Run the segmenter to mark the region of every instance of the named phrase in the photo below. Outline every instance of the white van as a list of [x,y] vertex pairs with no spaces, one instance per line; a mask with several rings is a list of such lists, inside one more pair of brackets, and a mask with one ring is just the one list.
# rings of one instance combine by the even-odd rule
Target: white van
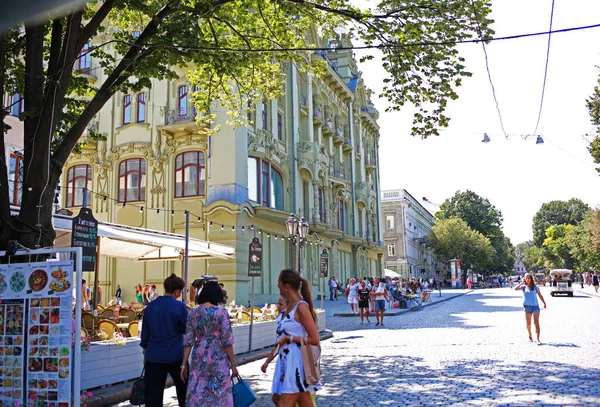
[[560,295],[565,294],[570,297],[573,297],[573,291],[571,277],[572,271],[568,269],[554,269],[550,271],[551,285],[551,296]]

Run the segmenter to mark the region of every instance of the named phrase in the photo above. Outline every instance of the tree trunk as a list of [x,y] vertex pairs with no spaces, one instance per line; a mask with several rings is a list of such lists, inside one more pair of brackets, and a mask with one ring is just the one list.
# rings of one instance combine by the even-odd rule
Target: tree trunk
[[[9,187],[8,180],[8,168],[10,164],[3,162],[6,158],[5,141],[3,127],[0,132],[0,157],[4,165],[0,165],[0,247],[6,247],[8,241],[11,233],[10,216]],[[6,60],[5,37],[0,35],[0,95],[5,95],[5,64]],[[4,124],[5,115],[4,97],[0,101],[0,124]]]

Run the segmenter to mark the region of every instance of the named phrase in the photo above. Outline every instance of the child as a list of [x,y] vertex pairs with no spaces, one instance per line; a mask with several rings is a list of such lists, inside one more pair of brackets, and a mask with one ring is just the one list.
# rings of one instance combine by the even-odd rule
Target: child
[[[261,367],[261,372],[265,373],[270,362],[278,355],[279,350],[278,346],[270,352],[265,361]],[[288,305],[288,301],[284,297],[280,297],[277,305],[279,314],[276,319],[282,318],[285,311]],[[277,406],[279,401],[279,394],[273,394],[272,399],[273,403]],[[316,393],[312,393],[311,396],[313,400],[314,406],[316,407]],[[299,407],[297,403],[295,407]]]

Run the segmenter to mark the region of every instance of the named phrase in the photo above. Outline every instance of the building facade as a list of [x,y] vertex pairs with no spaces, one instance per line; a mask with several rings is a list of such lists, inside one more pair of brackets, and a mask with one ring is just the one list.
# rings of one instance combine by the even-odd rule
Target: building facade
[[384,263],[386,268],[398,273],[404,278],[434,278],[439,279],[444,277],[447,267],[437,261],[435,254],[428,242],[428,237],[435,222],[433,215],[416,199],[404,189],[383,191],[381,195],[383,212],[383,232],[386,254]]
[[[311,282],[314,298],[327,280],[319,278],[319,255],[326,249],[329,254],[329,275],[342,280],[355,275],[381,275],[384,249],[380,225],[381,211],[378,156],[379,128],[377,124],[378,114],[370,100],[370,91],[365,87],[351,52],[331,52],[312,54],[313,61],[326,61],[326,73],[319,77],[301,73],[295,64],[282,62],[282,69],[286,76],[285,95],[277,100],[265,100],[247,112],[251,125],[234,129],[226,124],[226,113],[216,108],[216,124],[222,125],[218,133],[207,136],[196,123],[194,106],[190,101],[194,89],[186,78],[187,70],[180,68],[178,80],[153,80],[151,88],[135,94],[117,94],[102,108],[89,127],[107,137],[105,141],[90,141],[79,154],[72,154],[63,172],[61,206],[77,212],[82,203],[82,187],[88,187],[90,205],[98,220],[177,233],[185,232],[185,210],[189,211],[193,220],[190,232],[192,237],[235,247],[235,259],[190,260],[189,281],[204,274],[214,274],[225,286],[230,300],[247,306],[251,286],[248,274],[248,246],[255,234],[261,241],[263,249],[263,272],[254,282],[256,303],[275,302],[279,295],[277,281],[279,270],[289,266],[295,252],[288,241],[285,222],[291,212],[305,217],[311,226],[308,243],[301,253],[301,272]],[[182,262],[159,262],[133,263],[126,260],[101,258],[100,283],[106,293],[113,292],[116,284],[121,284],[125,302],[133,299],[135,284],[160,283],[172,272],[181,275]],[[93,68],[94,60],[80,60],[79,73],[98,85],[104,80],[104,73]]]

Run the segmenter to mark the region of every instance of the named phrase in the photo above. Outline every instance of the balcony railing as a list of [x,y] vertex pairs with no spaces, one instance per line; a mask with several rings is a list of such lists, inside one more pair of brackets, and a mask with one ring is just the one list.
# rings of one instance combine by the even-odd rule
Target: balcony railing
[[301,95],[300,99],[300,103],[302,107],[308,107],[307,99],[306,95]]
[[316,107],[314,109],[314,117],[320,120],[322,120],[323,116],[323,113],[321,109],[322,108]]
[[98,78],[99,70],[101,67],[94,64],[90,64],[89,66],[85,67],[74,67],[74,72],[77,74],[83,75],[90,76],[94,78]]
[[329,176],[336,178],[342,179],[346,178],[344,165],[340,163],[339,164],[329,165]]
[[173,124],[190,122],[194,122],[196,117],[196,110],[194,104],[189,104],[185,107],[178,108],[172,109],[167,109],[165,116],[165,125]]

